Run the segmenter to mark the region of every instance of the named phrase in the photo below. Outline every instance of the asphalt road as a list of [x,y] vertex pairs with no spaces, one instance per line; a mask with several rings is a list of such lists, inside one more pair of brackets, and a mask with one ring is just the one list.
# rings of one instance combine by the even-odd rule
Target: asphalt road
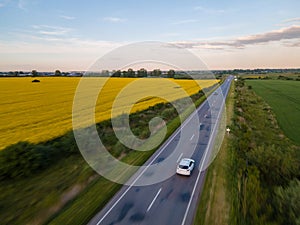
[[[226,97],[233,77],[231,76],[206,100],[156,152],[144,165],[152,165],[157,164],[169,158],[167,170],[171,170],[175,173],[166,180],[153,184],[144,186],[138,185],[125,186],[115,195],[112,199],[89,223],[89,225],[133,225],[137,224],[142,225],[189,225],[193,222],[195,211],[205,178],[205,160],[210,155],[210,151],[214,143],[215,136],[217,132],[217,125],[224,106],[224,100],[223,95]],[[175,174],[176,168],[179,160],[184,157],[192,157],[196,162],[195,169],[190,177],[182,176]],[[134,176],[135,181],[142,179],[144,180],[156,173],[164,173],[165,169],[160,168],[155,170],[145,168]],[[174,149],[179,144],[180,151],[174,153]],[[201,129],[196,121],[200,121],[203,125]]]

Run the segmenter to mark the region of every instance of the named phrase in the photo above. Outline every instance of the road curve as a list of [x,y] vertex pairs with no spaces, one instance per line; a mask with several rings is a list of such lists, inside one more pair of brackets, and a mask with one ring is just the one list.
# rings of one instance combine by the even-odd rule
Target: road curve
[[[179,176],[175,174],[168,179],[159,183],[146,186],[124,186],[98,214],[87,224],[92,225],[133,225],[137,224],[142,225],[188,225],[192,224],[199,196],[205,180],[205,170],[204,166],[205,158],[209,156],[213,145],[220,116],[224,108],[224,100],[223,96],[227,96],[233,76],[229,76],[226,80],[181,126],[152,156],[144,165],[159,163],[170,155],[177,144],[179,138],[185,138],[182,148],[182,152],[175,156],[176,161],[168,167],[175,172],[178,161],[182,158],[186,156],[186,150],[190,148],[196,148],[191,157],[196,161],[195,169],[190,177]],[[137,179],[142,176],[144,177],[150,174],[147,170],[138,171]],[[192,119],[197,118],[203,125],[201,127],[196,127]]]

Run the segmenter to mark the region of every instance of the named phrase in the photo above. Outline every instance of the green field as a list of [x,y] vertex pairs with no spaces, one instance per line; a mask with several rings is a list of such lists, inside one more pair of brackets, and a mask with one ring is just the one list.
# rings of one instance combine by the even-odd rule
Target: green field
[[296,81],[267,80],[248,80],[246,83],[247,85],[252,87],[254,91],[264,99],[271,107],[273,111],[276,115],[278,122],[281,128],[288,137],[292,140],[298,144],[300,144],[300,135],[299,137],[300,129],[300,82]]

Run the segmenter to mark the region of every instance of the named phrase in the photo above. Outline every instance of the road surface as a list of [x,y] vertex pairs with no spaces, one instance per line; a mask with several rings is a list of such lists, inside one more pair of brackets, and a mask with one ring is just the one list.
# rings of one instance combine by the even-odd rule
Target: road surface
[[[158,163],[170,156],[176,145],[179,139],[184,139],[183,143],[181,147],[182,151],[178,152],[173,163],[168,163],[169,169],[174,171],[174,175],[165,180],[155,184],[144,186],[123,186],[121,189],[111,200],[89,223],[89,225],[133,225],[137,224],[142,225],[188,225],[192,224],[200,193],[204,183],[205,177],[205,171],[204,164],[205,158],[209,156],[215,138],[218,122],[224,106],[224,100],[223,96],[227,96],[233,77],[231,76],[212,94],[208,98],[156,152],[144,165],[148,165]],[[176,166],[181,158],[189,156],[186,150],[196,148],[191,157],[196,161],[195,168],[190,177],[182,176],[175,174]],[[140,174],[136,178],[149,176],[149,171],[145,169],[136,173]],[[195,118],[203,124],[200,128],[194,121]]]

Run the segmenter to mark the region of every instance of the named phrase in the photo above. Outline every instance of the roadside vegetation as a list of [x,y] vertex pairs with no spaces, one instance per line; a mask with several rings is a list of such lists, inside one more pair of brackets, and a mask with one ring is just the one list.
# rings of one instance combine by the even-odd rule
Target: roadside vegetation
[[[72,132],[68,132],[63,135],[46,141],[35,144],[27,142],[20,142],[5,148],[0,153],[0,197],[1,205],[0,210],[1,224],[86,224],[91,217],[106,203],[121,186],[105,179],[94,172],[90,168],[82,158],[78,149]],[[170,103],[161,103],[151,106],[144,110],[137,111],[130,114],[130,125],[132,132],[143,139],[149,137],[150,133],[148,123],[152,118],[158,116],[164,119],[168,127],[167,134],[171,135],[180,124],[177,112]],[[115,136],[110,119],[97,123],[97,130],[103,142],[112,155],[121,160],[130,164],[139,165],[143,164],[151,155],[155,150],[144,152],[133,151],[120,143]],[[195,94],[191,96],[197,106],[206,98],[202,89]],[[184,105],[181,108],[188,109],[182,112],[185,118],[192,112],[190,108]],[[178,100],[177,104],[181,104],[182,100]],[[156,131],[159,135],[159,126]]]
[[[229,157],[227,175],[229,195],[230,205],[229,224],[281,224],[299,224],[300,220],[299,214],[300,208],[300,184],[299,180],[300,176],[300,147],[287,138],[278,126],[274,110],[260,97],[255,94],[251,86],[246,85],[244,79],[239,79],[236,83],[234,113],[233,122],[231,126],[231,133],[228,148]],[[286,115],[290,114],[287,110]]]

